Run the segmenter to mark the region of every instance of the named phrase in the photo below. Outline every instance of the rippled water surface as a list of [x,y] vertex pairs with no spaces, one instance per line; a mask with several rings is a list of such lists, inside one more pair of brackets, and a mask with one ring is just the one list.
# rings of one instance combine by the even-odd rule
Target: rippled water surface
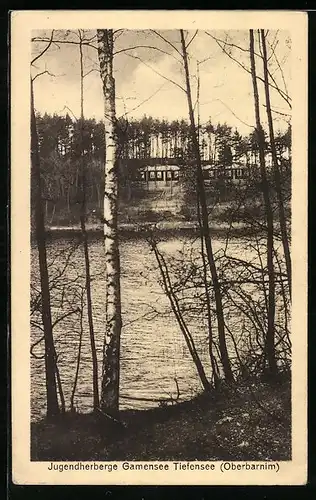
[[[121,284],[123,325],[121,345],[121,408],[143,408],[157,405],[157,402],[138,400],[133,398],[163,399],[177,394],[176,377],[182,398],[189,398],[202,388],[177,322],[171,312],[169,303],[158,282],[159,274],[154,256],[145,240],[140,238],[123,239],[120,246],[121,260]],[[79,316],[75,314],[58,323],[54,329],[54,333],[60,373],[67,407],[68,408],[75,375],[79,341]],[[103,238],[95,238],[90,241],[89,251],[91,264],[93,310],[95,331],[100,373],[104,330],[105,287],[103,271],[104,267],[103,246]],[[58,318],[68,310],[79,305],[73,297],[76,292],[76,278],[84,273],[84,260],[80,245],[68,260],[67,271],[57,280],[53,293],[53,319]],[[82,351],[75,405],[81,411],[89,411],[91,407],[92,378],[89,333],[84,308]],[[34,347],[34,353],[38,358],[31,357],[31,405],[32,419],[36,420],[45,414],[45,382],[44,375],[43,342]],[[56,276],[61,272],[66,262],[72,240],[54,237],[48,246],[48,252],[51,275]],[[208,376],[210,372],[207,338],[202,318],[192,316],[188,321]],[[189,252],[192,248],[187,237],[166,239],[158,245],[167,256],[180,256],[180,251]],[[32,247],[32,284],[38,288],[37,250]],[[31,330],[32,343],[41,338],[42,333],[34,324]],[[231,254],[240,252],[240,243],[236,239],[230,245]],[[215,251],[225,244],[219,240],[214,242]],[[74,281],[71,290],[63,288],[64,283]],[[63,295],[64,304],[62,309],[58,302]],[[197,252],[200,244],[197,242],[193,246]]]

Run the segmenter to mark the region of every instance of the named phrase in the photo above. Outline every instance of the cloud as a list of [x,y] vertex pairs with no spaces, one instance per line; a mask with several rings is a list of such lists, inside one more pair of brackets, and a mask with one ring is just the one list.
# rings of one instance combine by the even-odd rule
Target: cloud
[[[188,118],[188,113],[186,95],[173,81],[184,87],[183,67],[171,57],[154,50],[141,48],[131,51],[129,56],[123,53],[115,57],[115,73],[117,100],[116,104],[118,116],[128,112],[131,116],[140,117],[146,114],[158,118],[175,119]],[[205,122],[210,117],[213,122],[225,122],[237,128],[243,133],[249,133],[254,123],[252,81],[249,74],[223,53],[214,40],[203,33],[199,33],[189,47],[192,95],[195,104],[197,95],[197,61],[204,61],[200,66],[200,112],[201,122]],[[36,80],[35,91],[35,105],[40,112],[59,113],[67,105],[77,117],[80,112],[80,100],[79,69],[77,47],[62,46],[41,61],[41,70],[45,67],[59,76],[55,78],[44,75]],[[102,120],[103,110],[102,86],[98,72],[92,72],[84,79],[84,106],[85,116]],[[290,64],[286,49],[280,56],[280,61],[283,66],[285,79],[290,87]],[[274,108],[288,112],[278,93],[271,90],[272,103]],[[248,39],[246,31],[234,34],[233,41],[247,48]],[[136,33],[127,34],[123,47],[134,46],[138,43]],[[234,57],[237,53],[240,60],[249,67],[249,53],[234,50]],[[85,54],[90,58],[85,60],[86,68],[91,68],[91,59],[96,59],[96,53],[92,51]],[[284,127],[284,118],[275,114],[277,127]],[[146,45],[154,45],[155,41],[147,38]],[[262,103],[264,105],[264,91],[260,86]],[[262,106],[262,120],[265,121],[265,110]],[[258,72],[262,68],[258,62]],[[277,70],[275,61],[273,70]],[[158,47],[164,47],[162,42]]]
[[123,81],[119,87],[119,92],[121,96],[126,98],[133,97],[133,99],[126,110],[140,106],[132,112],[133,116],[141,116],[145,113],[158,118],[164,118],[175,119],[186,115],[186,97],[184,92],[171,81],[175,81],[178,85],[183,85],[179,65],[178,72],[175,71],[174,62],[172,58],[165,56],[157,60],[143,63],[139,61],[139,63],[131,78]]

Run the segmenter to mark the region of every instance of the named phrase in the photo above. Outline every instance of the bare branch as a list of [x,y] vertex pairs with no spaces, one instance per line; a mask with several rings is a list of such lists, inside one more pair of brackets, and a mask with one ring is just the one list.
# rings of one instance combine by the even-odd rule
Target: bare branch
[[141,59],[140,57],[126,53],[126,55],[133,58],[138,60],[150,69],[159,76],[166,80],[167,81],[175,85],[179,88],[184,92],[186,93],[186,90],[179,84],[171,79],[170,79],[163,75]]
[[245,122],[235,114],[231,108],[224,102],[220,99],[216,98],[218,99],[214,99],[213,101],[218,101],[222,103],[233,115],[236,118],[242,123],[250,128],[255,129],[255,127],[254,126],[249,124]]
[[50,76],[55,77],[55,75],[51,73],[47,70],[43,71],[39,73],[34,77],[32,79],[33,82],[40,76],[44,74],[48,74]]
[[162,88],[167,84],[165,83],[164,83],[152,94],[151,95],[136,106],[130,110],[125,112],[124,114],[119,117],[120,118],[121,118],[134,111],[150,100],[152,98],[158,93],[159,93]]
[[[279,69],[281,70],[281,74],[283,81],[284,87],[286,92],[285,92],[281,89],[280,88],[271,72],[267,66],[267,72],[273,82],[279,93],[282,98],[286,101],[290,108],[291,108],[290,100],[291,100],[290,96],[288,94],[287,87],[284,78],[284,74],[279,64]],[[258,29],[258,44],[262,59],[264,59],[262,51],[261,43],[260,42],[260,33]],[[265,35],[264,34],[264,30],[262,30],[263,32],[263,36],[267,36]],[[270,81],[269,84],[270,86]]]
[[96,71],[98,72],[100,70],[97,68],[93,68],[91,69],[87,72],[88,73],[83,74],[83,78],[84,78],[93,72]]
[[[79,45],[87,46],[97,50],[97,46],[94,45],[89,42],[85,41],[81,41],[75,42],[77,41],[63,40],[54,40],[54,44],[58,46],[58,44],[62,44]],[[37,42],[47,42],[48,40],[49,39],[45,38],[36,37],[32,39],[32,41]]]
[[124,29],[117,29],[119,30],[115,30],[113,31],[113,35],[114,35],[118,33],[117,37],[115,38],[117,38],[126,30]]
[[268,60],[274,56],[276,62],[281,74],[281,76],[286,94],[288,94],[288,91],[285,79],[283,70],[280,63],[276,53],[275,50],[276,46],[273,48],[270,44],[269,42],[268,42],[272,52]]
[[130,50],[133,50],[139,48],[146,48],[158,51],[164,54],[174,58],[177,62],[181,63],[183,62],[174,56],[174,55],[167,52],[157,47],[149,45],[136,45],[134,46],[121,49],[113,53],[113,55],[117,55],[121,53],[124,53]]
[[68,317],[69,316],[76,313],[80,312],[81,310],[78,306],[77,308],[66,313],[55,320],[52,325],[53,328],[61,321]]
[[97,35],[96,34],[94,35],[90,38],[83,38],[82,41],[85,42],[90,42],[97,39]]
[[269,82],[270,87],[271,87],[277,90],[279,94],[287,103],[291,110],[292,107],[290,101],[291,101],[291,97],[281,89],[280,88],[277,83],[274,77],[271,73],[269,69],[268,68],[268,73],[274,85],[271,84],[271,82]]
[[[242,47],[238,45],[227,41],[228,40],[223,40],[217,37],[206,31],[205,33],[213,39],[218,45],[221,43],[225,45],[226,46],[228,46],[236,48],[241,51],[248,53],[249,53],[249,49],[247,48]],[[256,56],[261,57],[261,55],[255,52],[255,54]]]
[[171,43],[173,42],[171,42],[160,34],[160,33],[155,30],[150,30],[150,31],[163,40],[173,48],[181,57],[182,60],[182,54],[176,46]]
[[214,56],[210,56],[200,61],[198,61],[198,65],[201,65],[211,59],[215,57]]
[[[279,40],[277,40],[277,36],[279,32],[279,30],[277,30],[273,40],[270,44],[269,40],[268,42],[270,46],[274,51],[279,42]],[[274,45],[275,43],[275,47]]]
[[[251,73],[250,69],[243,64],[237,59],[234,57],[226,50],[225,45],[229,45],[226,42],[218,39],[212,35],[210,33],[206,32],[212,39],[214,39],[217,44],[226,55],[237,64],[245,71],[250,74],[252,74]],[[270,71],[268,71],[270,77],[273,82],[274,83],[269,83],[270,87],[277,91],[279,94],[288,105],[291,109],[291,102],[290,104],[291,99],[285,92],[280,89]],[[255,75],[257,79],[264,83],[264,79],[258,75]],[[242,49],[238,46],[235,47],[240,48],[240,50],[249,51],[250,50]],[[256,54],[257,56],[261,58],[261,55]]]
[[70,110],[70,112],[76,121],[78,121],[78,119],[71,109],[67,106],[65,105],[61,111],[62,113],[66,108],[69,112]]
[[[276,114],[278,114],[282,116],[291,117],[292,115],[288,113],[281,112],[275,109],[272,109],[271,107],[271,111]],[[265,104],[261,104],[265,107],[266,109],[266,105]]]
[[44,41],[48,41],[48,45],[43,49],[41,53],[36,56],[32,61],[31,59],[31,65],[34,65],[35,61],[37,60],[45,54],[50,47],[53,41],[54,31],[53,29],[51,35],[50,39]]
[[[30,323],[30,325],[41,330],[43,333],[44,331],[44,329],[42,325],[38,323],[33,320],[31,320]],[[35,345],[37,345],[36,343]]]
[[[30,350],[30,354],[34,357],[38,359],[42,359],[40,358],[44,357],[44,355],[42,356],[38,356],[34,354],[33,349],[45,339],[44,334],[41,338],[31,345]],[[35,326],[34,324],[33,326]],[[37,324],[36,326],[38,326]]]
[[195,34],[192,36],[191,40],[187,43],[186,48],[187,50],[189,46],[191,43],[192,43],[196,36],[199,30],[196,30]]

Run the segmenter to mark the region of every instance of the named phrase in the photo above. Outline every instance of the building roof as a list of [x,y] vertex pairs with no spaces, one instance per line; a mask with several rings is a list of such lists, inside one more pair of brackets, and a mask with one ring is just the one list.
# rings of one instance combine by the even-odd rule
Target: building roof
[[202,166],[203,170],[218,170],[223,168],[227,170],[229,170],[235,168],[243,168],[247,166],[244,164],[235,163],[235,164],[229,166],[223,167],[219,165],[204,165]]
[[145,166],[140,168],[140,171],[178,171],[181,169],[176,165],[153,165],[151,166]]

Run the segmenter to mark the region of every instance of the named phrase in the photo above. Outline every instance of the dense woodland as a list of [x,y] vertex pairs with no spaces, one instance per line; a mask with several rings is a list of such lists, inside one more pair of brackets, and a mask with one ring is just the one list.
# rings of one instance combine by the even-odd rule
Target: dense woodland
[[[39,140],[39,153],[41,158],[43,185],[43,196],[45,200],[45,216],[47,224],[71,224],[79,222],[77,208],[81,198],[81,167],[80,152],[82,146],[87,164],[85,179],[86,202],[90,212],[102,210],[103,199],[105,142],[102,122],[84,118],[83,125],[68,114],[63,116],[43,114],[37,114],[36,118]],[[191,178],[193,156],[188,122],[184,120],[168,122],[145,116],[141,119],[119,119],[116,125],[119,147],[119,194],[122,201],[133,199],[140,202],[146,194],[139,189],[133,188],[133,181],[138,178],[139,162],[133,160],[156,158],[175,158],[182,171],[183,182]],[[255,184],[258,179],[258,160],[259,150],[255,132],[243,137],[239,132],[226,124],[218,124],[214,126],[210,123],[199,127],[201,159],[209,165],[219,168],[229,168],[234,164],[246,166],[251,175],[248,184]],[[291,142],[291,130],[289,126],[286,132],[276,134],[275,143],[278,158],[282,172],[282,184],[289,197]],[[265,154],[270,165],[271,150],[267,136],[265,136]],[[186,182],[187,191],[194,197],[194,187]],[[221,185],[214,186],[215,191],[221,191]],[[189,203],[187,197],[183,203]]]

